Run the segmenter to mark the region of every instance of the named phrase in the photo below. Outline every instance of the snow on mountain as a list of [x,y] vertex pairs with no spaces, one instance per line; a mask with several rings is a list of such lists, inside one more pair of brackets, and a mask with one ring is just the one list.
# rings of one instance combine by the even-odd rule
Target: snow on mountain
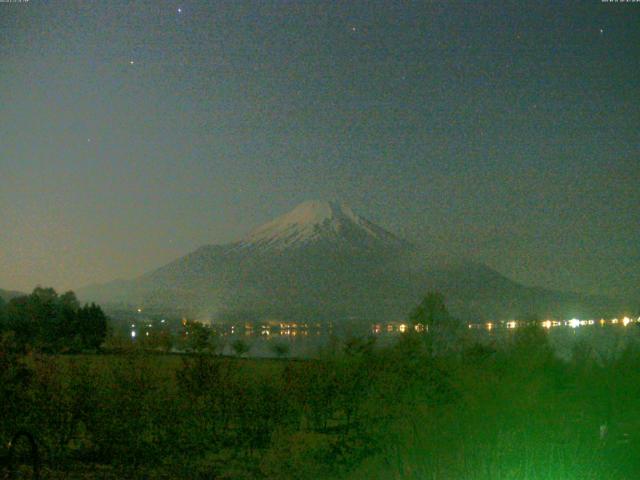
[[344,242],[367,247],[375,246],[398,247],[407,244],[391,233],[354,213],[348,206],[332,202],[309,201],[301,204],[289,212],[253,230],[239,242],[238,248],[256,248],[262,250],[281,250],[299,247],[320,241]]

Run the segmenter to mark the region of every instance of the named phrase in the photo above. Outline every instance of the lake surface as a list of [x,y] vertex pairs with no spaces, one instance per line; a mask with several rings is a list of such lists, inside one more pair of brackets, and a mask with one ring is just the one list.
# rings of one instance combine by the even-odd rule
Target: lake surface
[[[292,324],[246,328],[242,326],[228,326],[219,332],[221,340],[225,345],[223,353],[231,355],[233,351],[231,344],[241,337],[251,348],[249,355],[257,357],[275,357],[274,345],[283,345],[287,351],[286,355],[292,357],[306,357],[318,355],[323,351],[339,349],[343,340],[350,337],[375,337],[378,345],[389,345],[413,327],[407,323],[391,322],[386,324],[375,324],[367,328],[352,328],[348,330],[299,324]],[[625,317],[618,319],[606,319],[590,320],[572,319],[560,321],[556,320],[549,320],[538,322],[548,333],[550,343],[560,358],[569,358],[577,345],[590,347],[593,355],[602,360],[617,356],[629,345],[640,345],[640,318]],[[501,322],[473,323],[467,325],[467,335],[483,344],[498,344],[511,341],[515,333],[533,322],[505,321]]]

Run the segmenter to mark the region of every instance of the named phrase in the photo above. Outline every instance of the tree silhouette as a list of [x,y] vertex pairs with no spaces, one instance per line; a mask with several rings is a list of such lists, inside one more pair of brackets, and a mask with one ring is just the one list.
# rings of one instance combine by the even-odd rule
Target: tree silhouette
[[238,339],[231,343],[231,345],[233,350],[238,357],[240,357],[246,353],[250,350],[250,346],[242,339]]
[[81,339],[83,348],[98,349],[106,337],[108,324],[107,318],[100,307],[93,303],[90,305],[86,305],[77,311],[77,323],[78,333]]
[[101,308],[94,304],[81,306],[74,293],[70,291],[58,296],[54,289],[38,287],[29,295],[12,299],[6,307],[6,329],[14,332],[14,336],[17,347],[22,350],[30,347],[39,350],[56,352],[98,348],[106,337],[108,320]]
[[188,334],[186,344],[185,346],[187,350],[193,351],[199,353],[205,352],[213,349],[211,330],[200,322],[195,322],[191,321],[186,323],[185,329]]
[[428,328],[449,323],[451,320],[451,316],[448,311],[445,304],[443,295],[438,292],[428,292],[418,306],[414,309],[410,315],[410,320],[414,325],[421,324]]
[[290,347],[287,343],[277,342],[272,344],[270,348],[272,352],[273,353],[279,358],[283,358],[287,356],[288,355],[290,351]]
[[6,304],[4,300],[0,297],[0,333],[2,333],[6,328]]

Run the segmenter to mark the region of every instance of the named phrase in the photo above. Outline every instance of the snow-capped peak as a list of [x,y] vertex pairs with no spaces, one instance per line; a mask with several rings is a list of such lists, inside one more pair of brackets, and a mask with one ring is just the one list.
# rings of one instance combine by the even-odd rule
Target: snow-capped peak
[[308,201],[299,205],[291,211],[251,231],[240,243],[241,247],[251,246],[269,250],[273,249],[280,250],[287,248],[299,246],[322,239],[328,239],[334,241],[342,240],[371,243],[399,244],[403,242],[392,234],[356,214],[347,206],[339,203],[319,201]]

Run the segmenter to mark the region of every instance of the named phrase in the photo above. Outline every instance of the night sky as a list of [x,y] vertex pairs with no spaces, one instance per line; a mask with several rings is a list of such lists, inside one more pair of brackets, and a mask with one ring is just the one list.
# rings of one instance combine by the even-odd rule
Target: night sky
[[308,199],[340,200],[357,212],[415,243],[470,256],[523,283],[562,289],[639,296],[640,290],[640,3],[562,2],[298,2],[82,1],[32,1],[0,4],[0,288],[30,290],[38,283],[64,289],[141,274],[205,244],[233,241],[252,228]]

